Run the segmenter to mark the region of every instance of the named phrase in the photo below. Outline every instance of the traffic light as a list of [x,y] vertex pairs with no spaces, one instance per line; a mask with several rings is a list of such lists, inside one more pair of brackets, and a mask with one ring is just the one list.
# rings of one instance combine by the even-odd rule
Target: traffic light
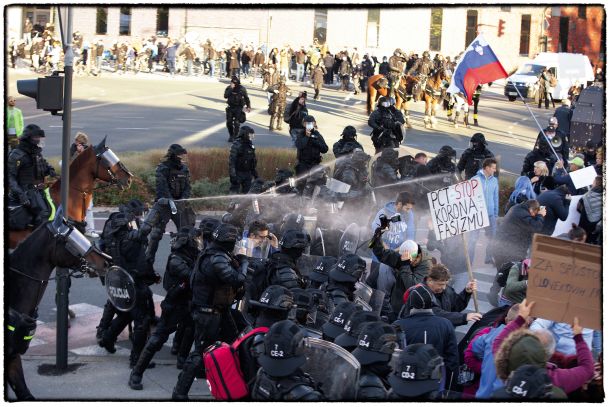
[[30,97],[35,99],[37,103],[37,109],[41,109],[46,111],[50,111],[54,113],[63,109],[63,98],[64,78],[61,76],[47,76],[43,78],[23,80],[17,80],[17,89],[19,94]]
[[498,28],[498,32],[497,36],[500,37],[504,34],[505,22],[505,20],[500,19],[499,21]]

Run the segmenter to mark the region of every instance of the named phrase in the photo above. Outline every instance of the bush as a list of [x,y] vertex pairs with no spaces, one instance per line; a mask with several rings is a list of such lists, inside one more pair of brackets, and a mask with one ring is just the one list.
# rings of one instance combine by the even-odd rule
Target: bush
[[499,179],[499,215],[501,216],[505,215],[504,209],[508,201],[511,194],[514,190],[515,181],[517,177],[512,176],[503,174]]
[[152,203],[155,197],[153,188],[152,190],[149,185],[140,178],[134,175],[130,187],[121,191],[117,186],[113,186],[96,190],[94,192],[94,205],[99,206],[116,206],[127,202],[132,199],[136,198],[144,202]]

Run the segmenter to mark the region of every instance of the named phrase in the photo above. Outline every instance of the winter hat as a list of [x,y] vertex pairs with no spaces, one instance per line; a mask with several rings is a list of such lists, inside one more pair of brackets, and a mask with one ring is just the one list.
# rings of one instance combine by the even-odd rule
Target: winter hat
[[585,164],[583,159],[579,157],[576,157],[569,161],[570,164],[573,164],[580,168],[584,168]]
[[416,309],[431,309],[434,304],[434,299],[433,295],[427,287],[423,284],[417,284],[409,289],[406,293],[404,298],[407,305],[407,309],[415,308]]
[[528,364],[536,366],[541,368],[546,366],[547,359],[544,347],[543,346],[539,339],[531,335],[526,335],[516,341],[511,348],[508,355],[508,371],[512,372],[516,370],[521,366]]

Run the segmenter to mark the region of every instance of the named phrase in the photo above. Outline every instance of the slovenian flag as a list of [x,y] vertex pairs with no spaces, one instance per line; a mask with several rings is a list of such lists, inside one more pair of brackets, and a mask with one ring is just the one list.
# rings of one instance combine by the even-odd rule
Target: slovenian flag
[[485,40],[480,34],[468,47],[458,62],[449,87],[446,92],[453,94],[461,92],[466,97],[469,105],[472,105],[472,96],[477,86],[484,83],[488,83],[501,78],[507,78],[508,75],[489,44]]

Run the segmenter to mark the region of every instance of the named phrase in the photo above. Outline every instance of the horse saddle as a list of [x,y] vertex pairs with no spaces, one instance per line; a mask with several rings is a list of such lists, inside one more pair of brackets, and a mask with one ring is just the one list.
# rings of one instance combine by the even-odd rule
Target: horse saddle
[[25,206],[21,205],[17,205],[15,206],[9,206],[9,230],[25,230],[32,225],[34,220],[34,216]]

